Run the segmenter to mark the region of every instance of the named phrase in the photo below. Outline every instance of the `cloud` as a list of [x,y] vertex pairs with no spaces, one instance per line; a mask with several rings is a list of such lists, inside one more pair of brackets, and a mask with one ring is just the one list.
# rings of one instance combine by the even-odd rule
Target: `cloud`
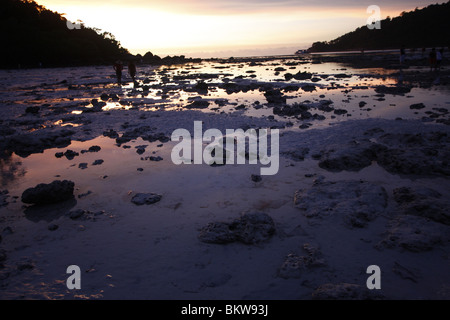
[[[276,14],[282,12],[287,12],[291,10],[308,10],[312,9],[316,10],[355,9],[361,8],[362,11],[370,5],[377,5],[383,10],[391,11],[394,10],[410,10],[416,7],[423,7],[435,3],[435,1],[411,0],[365,0],[361,1],[351,0],[322,1],[310,0],[214,0],[64,0],[64,5],[105,6],[118,6],[137,7],[165,11],[175,12],[180,14],[203,15],[234,15],[247,14],[270,13]],[[61,0],[36,0],[43,5],[50,4],[61,4]]]

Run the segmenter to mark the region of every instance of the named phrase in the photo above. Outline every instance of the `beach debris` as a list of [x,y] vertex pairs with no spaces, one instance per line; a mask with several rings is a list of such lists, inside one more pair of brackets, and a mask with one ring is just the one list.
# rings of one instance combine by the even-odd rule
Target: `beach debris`
[[7,190],[0,190],[0,208],[8,205],[9,202],[7,200],[9,197],[9,191]]
[[87,213],[87,211],[82,209],[76,209],[78,210],[70,211],[68,215],[71,218],[69,219],[75,220],[82,217],[83,215]]
[[254,182],[258,182],[262,181],[262,177],[261,176],[256,174],[252,174],[251,176],[251,180]]
[[413,252],[417,252],[430,251],[436,246],[441,244],[449,240],[450,228],[449,226],[435,222],[430,219],[413,215],[400,215],[390,221],[388,225],[388,230],[386,231],[386,235],[375,247],[379,249],[388,248],[392,249],[396,248]]
[[[292,76],[295,80],[307,80],[312,78],[312,73],[306,72],[306,71],[304,72],[299,72],[296,74]],[[285,75],[286,81],[287,79]]]
[[98,99],[92,99],[91,102],[92,107],[86,107],[83,111],[83,113],[89,113],[100,112],[105,105],[106,107],[106,102],[102,101],[98,101]]
[[82,154],[90,152],[98,152],[102,149],[101,148],[100,146],[92,146],[87,150],[81,150],[81,152]]
[[240,242],[246,244],[256,244],[267,241],[275,232],[275,227],[273,219],[265,213],[259,212],[253,213],[245,213],[240,218],[236,219],[230,223],[224,222],[214,222],[210,223],[201,229],[199,235],[200,241],[207,243],[224,244],[234,242]]
[[424,187],[401,187],[393,190],[394,198],[400,207],[402,214],[414,215],[428,218],[436,222],[450,226],[450,213],[448,209],[450,206],[450,201],[442,197],[440,193],[432,189]]
[[88,163],[79,163],[79,166],[78,167],[83,170],[86,169],[87,169],[88,165]]
[[450,163],[448,160],[450,156],[450,136],[444,132],[430,132],[413,134],[408,133],[402,134],[395,134],[387,133],[379,138],[379,142],[389,147],[380,149],[376,153],[376,162],[391,173],[404,174],[433,175],[437,175],[450,176]]
[[380,149],[387,148],[385,147],[374,143],[365,138],[360,140],[352,140],[346,144],[332,145],[327,146],[328,149],[322,150],[319,163],[319,167],[334,172],[338,172],[343,170],[350,171],[358,171],[371,165],[373,160],[375,160]]
[[209,107],[210,103],[209,101],[202,99],[198,99],[196,100],[195,100],[191,103],[185,106],[185,108],[190,109],[205,109]]
[[56,203],[68,200],[74,197],[73,193],[74,189],[74,182],[66,180],[56,180],[49,184],[42,183],[32,188],[29,188],[24,191],[21,198],[22,202],[29,204],[47,204]]
[[136,153],[138,153],[140,155],[144,153],[145,151],[145,147],[141,146],[137,146],[139,147],[136,147]]
[[402,86],[398,85],[394,86],[389,86],[381,85],[375,87],[375,92],[379,94],[384,94],[399,95],[403,95],[410,92],[412,88],[408,86]]
[[68,160],[72,160],[75,158],[73,157],[79,156],[79,153],[72,150],[68,150],[64,152],[59,152],[55,153],[55,157],[58,158],[62,158],[64,155]]
[[334,112],[334,114],[338,115],[342,115],[347,113],[348,111],[344,109],[336,109],[332,112]]
[[375,220],[378,216],[384,212],[387,206],[387,192],[382,186],[369,182],[355,180],[341,181],[327,181],[317,178],[313,186],[308,189],[300,189],[295,192],[294,197],[294,205],[309,219],[321,219],[333,217],[338,217],[343,220],[346,226],[350,228],[362,228],[367,226],[369,222]]
[[43,129],[45,130],[37,130],[29,132],[10,136],[6,149],[11,151],[22,157],[27,157],[32,154],[37,153],[42,153],[45,149],[54,148],[61,148],[66,147],[71,144],[71,135],[75,134],[75,131],[63,129],[52,131]]
[[307,129],[313,125],[310,123],[304,123],[300,125],[299,128],[302,129]]
[[279,89],[267,89],[264,93],[264,95],[266,99],[269,104],[282,104],[286,103],[286,98],[283,94]]
[[341,73],[339,74],[335,74],[334,77],[340,79],[346,78],[350,78],[353,76],[350,74]]
[[285,116],[289,116],[289,117],[293,116],[297,116],[301,115],[304,118],[308,117],[308,113],[310,118],[311,114],[307,111],[311,108],[310,107],[306,105],[298,103],[295,103],[291,105],[275,106],[273,109],[273,113],[276,115]]
[[36,106],[31,106],[26,108],[25,113],[29,114],[33,114],[35,115],[39,113],[40,109],[40,107]]
[[153,204],[160,201],[162,199],[162,195],[157,194],[153,193],[137,193],[132,197],[131,202],[137,205],[144,205]]
[[90,191],[92,190],[89,190],[86,192],[78,195],[79,200],[80,199],[86,197],[94,192]]
[[27,258],[24,258],[17,262],[16,266],[19,271],[31,270],[35,267],[33,262],[31,259]]
[[163,132],[157,133],[153,133],[153,129],[148,126],[143,126],[132,129],[125,131],[122,136],[116,138],[116,143],[119,145],[123,144],[140,137],[145,141],[154,142],[158,140],[163,143],[170,141],[170,137],[166,136]]
[[315,267],[320,267],[325,265],[325,261],[321,256],[318,246],[307,243],[303,247],[304,251],[306,251],[306,255],[302,255],[300,256],[294,253],[290,253],[286,256],[285,260],[281,266],[278,270],[278,276],[285,279],[294,278],[301,278],[305,272]]
[[199,92],[204,93],[208,91],[208,84],[203,81],[199,81],[194,87],[195,90]]
[[[6,260],[7,256],[6,251],[4,249],[0,249],[0,263],[4,262]],[[1,277],[0,275],[0,279],[1,281]],[[1,239],[0,241],[1,243]]]
[[410,107],[408,108],[413,109],[421,109],[425,108],[425,105],[422,103],[419,103],[415,104],[410,105]]
[[93,165],[99,165],[103,164],[104,160],[100,159],[95,160],[92,164]]
[[115,139],[119,137],[119,134],[114,130],[112,129],[108,129],[110,130],[107,130],[103,132],[103,136],[109,137],[113,139]]
[[370,165],[375,161],[386,170],[391,173],[402,174],[433,175],[442,175],[446,176],[450,175],[450,164],[447,160],[450,156],[450,152],[448,147],[450,144],[450,138],[445,132],[428,132],[430,133],[404,134],[395,134],[387,133],[379,137],[377,143],[373,142],[368,139],[353,140],[345,145],[329,145],[326,150],[322,150],[319,165],[320,167],[330,171],[358,171]]
[[309,85],[305,85],[301,87],[303,91],[308,92],[316,91],[316,87],[315,85],[311,85],[307,84]]

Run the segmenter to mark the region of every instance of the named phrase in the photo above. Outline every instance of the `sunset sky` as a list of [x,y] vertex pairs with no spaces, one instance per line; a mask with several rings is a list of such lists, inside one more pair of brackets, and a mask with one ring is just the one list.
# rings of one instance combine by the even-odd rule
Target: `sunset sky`
[[72,21],[81,20],[88,27],[95,27],[112,33],[121,44],[133,54],[151,52],[162,56],[180,54],[197,57],[282,54],[292,54],[298,49],[308,48],[315,41],[331,40],[358,27],[365,25],[370,15],[366,10],[369,5],[380,6],[382,19],[399,15],[403,11],[413,10],[417,7],[422,8],[437,1],[403,0],[372,0],[368,1],[346,0],[327,1],[295,0],[133,0],[35,0],[40,4],[51,10],[59,12]]

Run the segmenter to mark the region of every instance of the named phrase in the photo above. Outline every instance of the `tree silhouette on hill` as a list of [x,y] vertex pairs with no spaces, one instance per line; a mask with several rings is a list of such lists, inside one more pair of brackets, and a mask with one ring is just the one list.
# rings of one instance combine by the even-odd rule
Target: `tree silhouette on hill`
[[102,32],[98,29],[87,28],[83,24],[71,26],[71,22],[60,14],[49,10],[33,1],[27,0],[2,0],[0,15],[0,37],[2,45],[0,67],[5,68],[22,66],[23,67],[80,65],[110,63],[116,59],[124,59],[130,55],[127,49],[123,48],[113,35],[107,32]]
[[330,41],[314,42],[308,52],[320,52],[381,49],[398,49],[403,45],[410,48],[434,47],[448,47],[450,44],[450,0],[446,3],[430,5],[422,9],[417,8],[413,11],[407,12],[402,12],[399,17],[392,18],[388,17],[381,21],[381,29],[370,29],[366,26],[362,26],[351,32]]

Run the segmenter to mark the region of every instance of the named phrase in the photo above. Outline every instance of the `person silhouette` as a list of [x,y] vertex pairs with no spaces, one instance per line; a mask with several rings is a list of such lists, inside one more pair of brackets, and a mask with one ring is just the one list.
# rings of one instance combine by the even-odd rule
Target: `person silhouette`
[[119,60],[117,60],[114,65],[114,69],[116,72],[117,81],[118,85],[121,85],[121,81],[122,75],[123,65],[121,61]]
[[129,74],[131,77],[134,83],[137,81],[135,81],[136,71],[136,66],[135,64],[131,59],[128,64],[128,70]]
[[405,47],[406,46],[402,45],[400,51],[400,68],[402,68],[403,64],[404,66],[406,56],[406,52]]
[[441,67],[443,56],[444,49],[442,47],[440,50],[436,52],[436,69],[439,70],[441,69]]
[[436,64],[437,60],[436,49],[434,48],[433,47],[429,55],[430,71],[430,73],[433,69],[433,67],[436,71]]

